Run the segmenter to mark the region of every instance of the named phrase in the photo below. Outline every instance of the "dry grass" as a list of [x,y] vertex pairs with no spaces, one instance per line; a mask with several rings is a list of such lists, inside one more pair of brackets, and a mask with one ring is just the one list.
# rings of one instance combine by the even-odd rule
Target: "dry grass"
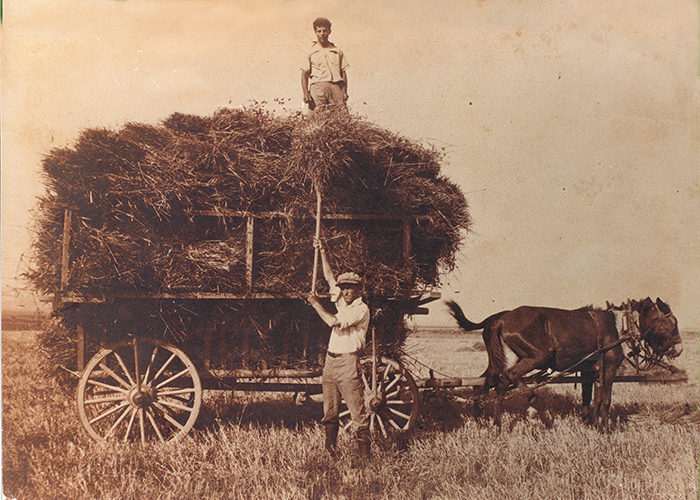
[[[523,409],[512,406],[505,415],[501,433],[489,423],[474,419],[468,407],[434,397],[424,406],[419,427],[406,448],[374,446],[374,460],[365,468],[354,468],[351,452],[343,452],[336,461],[321,453],[323,432],[317,423],[320,413],[319,405],[295,406],[289,396],[209,393],[194,433],[184,441],[142,448],[133,445],[103,446],[90,442],[78,424],[73,393],[39,373],[34,334],[3,331],[3,465],[4,495],[14,499],[174,499],[187,498],[232,499],[380,498],[393,499],[673,499],[697,498],[699,438],[698,425],[693,419],[672,417],[674,410],[687,403],[695,412],[700,404],[698,383],[699,335],[687,333],[685,361],[693,384],[678,386],[619,384],[614,388],[613,411],[618,422],[611,434],[603,435],[581,424],[576,410],[581,398],[572,386],[541,389],[542,413],[550,420],[529,417]],[[410,341],[412,355],[450,375],[477,376],[486,366],[475,335],[442,335],[436,338],[420,332]],[[351,446],[347,436],[340,436],[344,450]]]

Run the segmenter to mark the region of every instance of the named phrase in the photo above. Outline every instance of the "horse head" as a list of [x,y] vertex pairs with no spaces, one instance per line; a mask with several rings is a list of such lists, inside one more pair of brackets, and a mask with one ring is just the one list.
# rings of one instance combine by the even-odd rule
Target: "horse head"
[[642,337],[657,355],[672,358],[678,357],[684,351],[676,317],[672,313],[670,307],[659,298],[655,302],[649,297],[639,302],[635,301],[631,301],[632,309],[639,313],[639,326]]

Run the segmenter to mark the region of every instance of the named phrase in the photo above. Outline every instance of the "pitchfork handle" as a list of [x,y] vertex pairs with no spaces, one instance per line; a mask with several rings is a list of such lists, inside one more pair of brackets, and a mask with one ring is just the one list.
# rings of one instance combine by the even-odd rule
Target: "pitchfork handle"
[[[315,241],[320,245],[320,238],[321,220],[322,200],[320,191],[317,189],[316,191],[317,197],[315,237]],[[318,265],[320,250],[320,248],[317,244],[315,247],[313,268],[311,288],[311,294],[316,294],[316,284],[318,276]]]

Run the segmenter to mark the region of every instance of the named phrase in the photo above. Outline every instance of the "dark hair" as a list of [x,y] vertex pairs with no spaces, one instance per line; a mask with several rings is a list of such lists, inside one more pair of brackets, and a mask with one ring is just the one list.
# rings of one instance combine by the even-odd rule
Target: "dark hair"
[[326,27],[331,30],[331,23],[328,19],[323,17],[319,17],[313,21],[313,25],[314,31],[317,27],[321,26]]

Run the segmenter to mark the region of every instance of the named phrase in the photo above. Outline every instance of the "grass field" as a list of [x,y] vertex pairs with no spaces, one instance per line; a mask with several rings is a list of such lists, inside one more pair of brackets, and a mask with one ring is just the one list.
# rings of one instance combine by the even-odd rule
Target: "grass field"
[[[700,389],[699,385],[700,337],[696,334],[684,334],[685,352],[681,360],[691,377],[688,385],[617,384],[613,391],[613,430],[606,436],[582,424],[578,415],[581,392],[570,385],[540,388],[539,413],[532,417],[515,397],[508,405],[502,430],[473,417],[470,407],[442,397],[427,398],[416,430],[406,447],[374,445],[372,462],[367,467],[355,467],[348,436],[341,436],[341,447],[349,449],[333,459],[321,452],[323,432],[318,423],[322,410],[318,404],[295,405],[290,395],[207,392],[204,409],[191,436],[177,443],[156,444],[144,449],[137,445],[103,446],[89,440],[78,420],[73,387],[62,386],[40,372],[34,332],[4,331],[2,337],[3,492],[6,497],[21,499],[318,499],[322,498],[383,499],[698,499],[698,456],[700,452]],[[486,367],[486,355],[478,336],[439,331],[416,331],[408,345],[414,375],[428,376],[422,362],[435,370],[435,376],[478,376]]]

